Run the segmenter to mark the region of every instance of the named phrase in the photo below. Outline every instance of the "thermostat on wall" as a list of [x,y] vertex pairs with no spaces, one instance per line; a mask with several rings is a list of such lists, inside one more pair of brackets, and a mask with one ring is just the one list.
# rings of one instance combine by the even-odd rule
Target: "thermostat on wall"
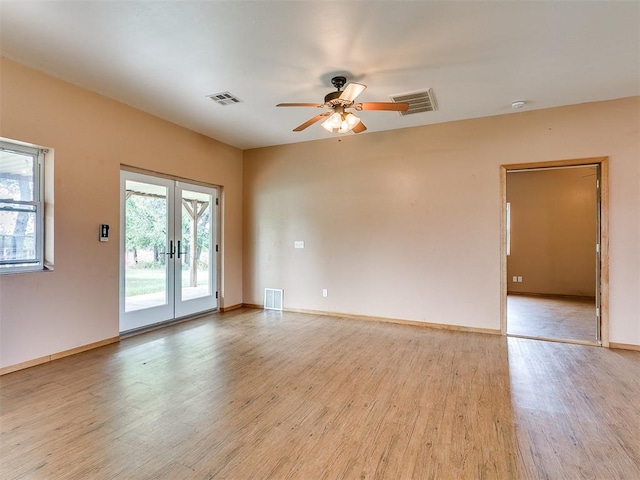
[[108,234],[110,226],[106,224],[101,224],[100,229],[100,233],[99,240],[102,242],[107,242],[109,239]]

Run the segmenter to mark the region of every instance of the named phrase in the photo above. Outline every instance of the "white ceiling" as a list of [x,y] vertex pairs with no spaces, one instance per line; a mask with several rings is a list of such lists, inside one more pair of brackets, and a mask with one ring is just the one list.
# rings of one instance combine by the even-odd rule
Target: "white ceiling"
[[[526,100],[526,110],[640,95],[640,1],[468,1],[228,1],[60,1],[0,0],[0,49],[3,56],[94,91],[242,149],[326,138],[331,135],[317,124],[298,134],[291,130],[319,112],[312,108],[275,108],[279,102],[321,102],[325,94],[333,90],[329,79],[337,73],[369,86],[358,101],[389,101],[389,95],[433,88],[439,110],[402,117],[394,112],[367,111],[359,114],[370,132],[509,113],[514,100]],[[221,107],[206,96],[228,90],[244,103]]]

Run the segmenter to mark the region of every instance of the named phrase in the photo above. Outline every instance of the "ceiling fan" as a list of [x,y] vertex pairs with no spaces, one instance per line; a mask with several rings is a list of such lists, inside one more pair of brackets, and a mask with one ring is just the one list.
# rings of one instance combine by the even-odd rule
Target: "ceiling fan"
[[357,111],[368,110],[399,111],[407,111],[409,107],[408,103],[392,102],[369,102],[355,103],[356,97],[362,93],[367,87],[361,84],[351,82],[342,90],[346,83],[346,79],[343,75],[331,78],[331,83],[337,90],[326,95],[322,104],[314,103],[279,103],[276,107],[307,107],[326,108],[330,110],[314,117],[295,128],[293,132],[299,132],[319,121],[325,119],[321,125],[330,132],[337,133],[346,133],[352,130],[356,133],[360,133],[366,130],[366,126],[357,116],[346,110],[351,108]]

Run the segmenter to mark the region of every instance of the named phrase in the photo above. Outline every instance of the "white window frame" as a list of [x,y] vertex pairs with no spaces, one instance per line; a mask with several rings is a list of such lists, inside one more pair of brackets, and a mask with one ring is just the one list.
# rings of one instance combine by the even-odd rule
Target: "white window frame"
[[0,150],[14,152],[23,155],[28,155],[33,158],[34,166],[34,178],[33,199],[28,201],[20,200],[12,200],[0,198],[0,209],[6,209],[10,211],[15,211],[11,206],[19,205],[32,206],[35,208],[35,260],[4,261],[0,259],[0,274],[39,271],[44,269],[44,159],[46,150],[37,147],[4,140],[0,142]]

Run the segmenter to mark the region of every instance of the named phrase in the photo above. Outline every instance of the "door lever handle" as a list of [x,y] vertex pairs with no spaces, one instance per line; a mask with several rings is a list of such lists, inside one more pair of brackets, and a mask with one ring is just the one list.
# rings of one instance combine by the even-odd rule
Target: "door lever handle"
[[177,258],[180,259],[181,257],[182,252],[181,251],[181,242],[179,239],[177,242]]
[[172,259],[175,252],[173,242],[173,240],[170,240],[169,249],[169,251],[165,253]]

